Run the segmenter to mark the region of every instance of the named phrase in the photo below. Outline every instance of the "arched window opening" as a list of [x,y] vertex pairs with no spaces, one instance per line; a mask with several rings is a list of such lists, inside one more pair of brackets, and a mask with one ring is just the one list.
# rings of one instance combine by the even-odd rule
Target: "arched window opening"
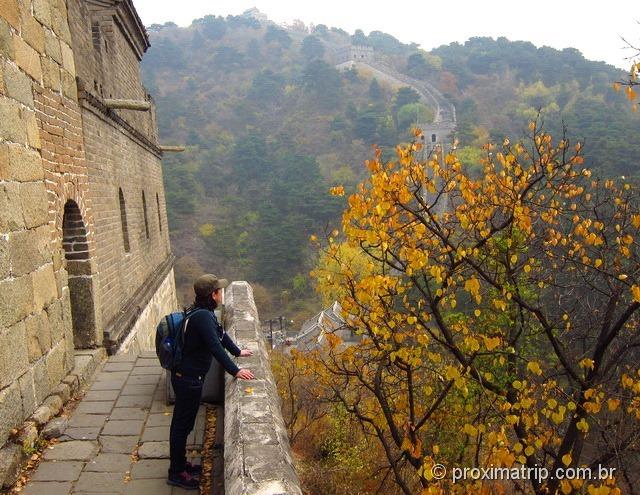
[[75,201],[70,200],[65,204],[62,228],[63,232],[62,244],[64,253],[65,265],[68,276],[68,284],[70,299],[72,325],[75,348],[94,348],[97,342],[96,331],[96,322],[94,298],[95,292],[92,279],[87,232],[80,209]]

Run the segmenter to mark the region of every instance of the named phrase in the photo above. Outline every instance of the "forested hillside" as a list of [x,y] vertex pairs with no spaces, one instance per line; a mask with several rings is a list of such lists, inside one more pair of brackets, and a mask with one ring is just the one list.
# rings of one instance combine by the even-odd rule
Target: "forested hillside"
[[557,133],[565,123],[571,138],[586,141],[586,163],[603,175],[638,174],[632,158],[640,155],[640,119],[628,109],[623,97],[612,90],[613,82],[623,77],[622,72],[610,66],[585,60],[575,49],[561,51],[503,39],[475,38],[463,45],[453,44],[425,53],[382,32],[349,34],[338,28],[296,25],[286,29],[251,17],[206,17],[183,29],[171,24],[150,26],[152,46],[142,63],[145,83],[157,102],[162,142],[187,144],[187,152],[164,157],[164,167],[173,250],[178,257],[176,274],[179,287],[188,287],[191,275],[201,267],[232,278],[253,281],[261,312],[266,317],[285,312],[296,319],[316,309],[307,272],[315,263],[308,239],[311,234],[334,228],[344,204],[326,193],[336,183],[351,188],[364,176],[364,160],[372,156],[371,144],[375,143],[387,150],[406,139],[416,119],[429,120],[433,111],[418,103],[418,94],[407,88],[386,86],[365,73],[335,70],[335,50],[352,44],[373,46],[377,57],[407,75],[432,82],[457,106],[459,153],[467,167],[475,167],[481,158],[480,146],[490,140],[502,142],[504,137],[519,138],[528,121],[541,110],[548,129]]

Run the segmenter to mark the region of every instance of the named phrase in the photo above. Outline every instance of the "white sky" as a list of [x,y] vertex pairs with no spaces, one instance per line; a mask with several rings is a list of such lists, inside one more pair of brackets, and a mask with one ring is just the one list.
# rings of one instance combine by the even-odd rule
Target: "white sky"
[[251,7],[256,7],[277,23],[290,23],[297,18],[308,24],[324,24],[342,28],[350,33],[359,28],[367,34],[374,30],[386,32],[406,43],[415,42],[426,50],[455,41],[463,42],[470,37],[477,36],[506,37],[511,40],[531,41],[537,46],[547,45],[560,49],[567,47],[577,48],[590,60],[601,60],[627,70],[631,63],[627,60],[634,52],[624,46],[623,37],[636,46],[640,46],[640,3],[636,0],[615,0],[607,3],[597,0],[440,0],[311,0],[133,0],[145,25],[171,21],[181,26],[188,26],[193,19],[209,14],[218,15],[236,15]]

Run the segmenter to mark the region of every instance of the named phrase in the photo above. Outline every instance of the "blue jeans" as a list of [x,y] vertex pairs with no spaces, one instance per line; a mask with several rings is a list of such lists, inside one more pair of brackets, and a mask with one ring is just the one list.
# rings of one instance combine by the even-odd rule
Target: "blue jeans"
[[194,426],[201,399],[203,386],[203,381],[195,377],[177,376],[174,371],[171,375],[171,381],[175,394],[175,401],[170,430],[170,460],[169,475],[175,475],[186,470],[186,442],[188,437]]

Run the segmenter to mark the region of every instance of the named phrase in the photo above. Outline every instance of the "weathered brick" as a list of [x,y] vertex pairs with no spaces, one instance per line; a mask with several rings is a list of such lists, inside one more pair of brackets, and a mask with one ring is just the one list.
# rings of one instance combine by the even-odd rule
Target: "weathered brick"
[[62,300],[58,299],[46,309],[50,324],[50,328],[52,344],[56,344],[64,339],[65,332],[65,326],[71,322],[65,322],[63,318],[63,304]]
[[15,51],[11,32],[10,27],[6,20],[0,17],[0,54],[4,56],[9,59],[15,59]]
[[9,254],[11,261],[11,272],[14,277],[19,277],[35,271],[50,260],[47,226],[44,226],[44,233],[43,229],[35,230],[22,230],[9,234]]
[[8,444],[0,450],[0,487],[9,488],[17,481],[20,475],[22,462],[25,455],[22,447],[14,444]]
[[44,53],[45,49],[44,42],[44,30],[41,24],[30,14],[23,16],[21,34],[24,40],[35,50],[40,54]]
[[[20,185],[20,194],[22,202],[23,214],[25,222],[25,226],[28,228],[40,227],[48,222],[48,214],[49,206],[46,187],[43,181],[24,183]],[[50,236],[48,227],[44,232],[44,240],[48,246]],[[48,256],[50,260],[50,252]]]
[[9,168],[10,172],[9,176],[15,180],[25,182],[43,180],[44,176],[44,171],[41,156],[38,152],[19,145],[9,145]]
[[29,362],[34,362],[48,352],[51,347],[51,337],[48,319],[45,312],[40,313],[29,317],[24,321],[26,332],[27,346]]
[[13,100],[6,98],[0,98],[0,121],[2,124],[0,127],[0,139],[1,139],[18,143],[26,143],[26,131],[24,123],[21,117],[20,108],[20,104]]
[[27,342],[24,322],[20,322],[6,330],[0,331],[0,389],[15,381],[28,369],[29,365],[27,346]]
[[75,77],[70,73],[63,69],[61,72],[62,78],[62,84],[63,94],[68,98],[75,100],[77,100],[77,86]]
[[69,370],[66,365],[66,351],[64,342],[60,342],[52,348],[46,357],[46,364],[50,390],[56,387],[62,380]]
[[40,58],[40,54],[20,37],[14,35],[15,59],[17,64],[21,68],[36,81],[40,81],[42,78],[42,70]]
[[62,54],[60,46],[60,41],[55,35],[55,34],[49,31],[45,31],[45,52],[47,56],[51,58],[56,62],[61,65],[62,63]]
[[22,109],[21,114],[24,124],[26,128],[27,140],[27,144],[31,147],[36,149],[40,149],[41,147],[40,130],[39,132],[38,124],[35,112],[31,110]]
[[3,69],[6,95],[32,108],[34,104],[31,81],[28,76],[27,76],[14,65],[9,63],[3,64]]
[[9,245],[8,236],[6,235],[0,235],[0,281],[9,277],[10,271]]
[[0,180],[10,180],[11,178],[10,173],[9,160],[8,145],[0,143]]
[[19,29],[20,25],[20,18],[19,13],[18,4],[16,0],[0,0],[0,16],[4,18],[10,24],[16,29]]
[[67,16],[65,0],[53,0],[51,5],[52,23],[52,27],[54,31],[61,39],[71,45],[71,36],[67,20]]
[[0,233],[5,233],[24,228],[24,221],[19,193],[19,184],[14,182],[0,183]]
[[22,408],[25,416],[29,416],[36,409],[37,405],[33,369],[29,368],[18,380],[20,389],[20,393],[22,401]]
[[59,92],[61,88],[61,83],[60,68],[58,64],[53,60],[44,56],[42,59],[43,77],[43,82],[44,86],[53,90],[54,91]]
[[50,27],[52,24],[50,0],[33,0],[33,12],[34,16],[39,22],[45,26]]
[[50,390],[48,384],[49,384],[45,359],[41,359],[34,363],[32,368],[34,377],[34,385],[36,400],[36,404],[38,405],[42,403],[48,395]]
[[33,286],[32,277],[28,275],[22,277],[6,280],[0,282],[0,326],[9,327],[22,320],[33,310]]
[[52,263],[32,273],[33,283],[33,303],[35,311],[40,311],[51,303],[57,298],[57,292]]
[[66,70],[75,78],[76,72],[74,57],[73,51],[69,45],[65,42],[61,42],[60,45],[62,56],[63,64],[63,68]]
[[22,421],[22,412],[20,390],[17,382],[14,382],[4,389],[0,391],[0,445],[4,444],[8,438],[10,431]]

